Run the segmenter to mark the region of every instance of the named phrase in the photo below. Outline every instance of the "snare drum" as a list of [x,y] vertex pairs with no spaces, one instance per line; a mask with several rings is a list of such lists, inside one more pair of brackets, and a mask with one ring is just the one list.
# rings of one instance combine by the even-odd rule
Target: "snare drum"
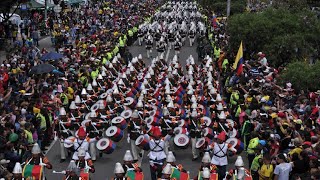
[[174,132],[173,130],[174,134],[186,134],[187,133],[187,129],[183,127],[178,127],[174,128]]
[[205,147],[206,141],[204,137],[200,138],[199,138],[196,143],[196,148],[199,149],[205,149]]
[[111,140],[107,138],[103,138],[101,139],[98,141],[97,141],[96,145],[97,149],[107,154],[111,154],[115,149],[116,148],[116,144],[111,141]]
[[120,128],[122,130],[126,129],[127,127],[127,123],[125,119],[121,116],[119,116],[114,118],[113,118],[111,122],[113,124]]
[[125,100],[124,105],[129,107],[134,104],[134,99],[130,96],[131,97],[126,97]]
[[[70,149],[74,148],[73,147],[73,143],[69,144],[64,141],[64,143],[63,143],[65,148]],[[75,138],[76,137],[71,136],[67,138],[67,140],[71,140]]]
[[175,134],[174,140],[174,144],[178,147],[182,149],[186,149],[188,147],[190,139],[189,138],[186,134],[177,134],[176,136]]
[[110,126],[106,131],[106,136],[115,142],[119,142],[123,137],[124,134],[122,130],[116,126]]
[[150,150],[149,141],[150,141],[148,137],[149,136],[144,135],[140,135],[136,140],[135,142],[136,146],[137,146],[142,149],[147,151]]
[[244,149],[244,145],[239,139],[235,138],[230,138],[225,141],[233,146],[230,147],[233,148],[237,150],[237,154],[240,154]]
[[128,120],[130,119],[132,114],[132,110],[124,110],[121,114],[122,117]]

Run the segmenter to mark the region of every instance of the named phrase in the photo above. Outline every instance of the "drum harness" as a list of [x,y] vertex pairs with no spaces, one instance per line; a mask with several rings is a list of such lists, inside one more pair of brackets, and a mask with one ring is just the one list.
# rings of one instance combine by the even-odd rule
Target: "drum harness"
[[[156,146],[152,149],[150,150],[154,152],[159,152],[164,151],[163,147],[160,146],[160,144],[161,140],[159,140],[158,144],[155,139],[154,141],[155,145]],[[155,150],[158,146],[161,150]]]
[[[219,151],[215,153],[212,154],[217,157],[222,158],[228,155],[227,154],[226,152],[223,152],[223,150],[226,144],[224,142],[222,147],[221,148],[219,144],[215,144],[219,147]],[[223,154],[223,156],[218,155],[218,153],[219,153],[222,152]]]

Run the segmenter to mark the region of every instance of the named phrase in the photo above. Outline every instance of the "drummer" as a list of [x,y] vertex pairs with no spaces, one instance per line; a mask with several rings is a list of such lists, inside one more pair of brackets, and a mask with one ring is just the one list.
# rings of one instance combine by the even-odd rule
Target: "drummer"
[[22,168],[20,163],[18,162],[16,162],[15,166],[14,166],[12,174],[13,174],[13,176],[12,180],[23,180],[22,173]]
[[[229,180],[237,179],[241,179],[242,177],[238,176],[244,173],[240,171],[243,171],[244,165],[244,164],[243,160],[241,156],[238,156],[236,161],[235,163],[235,167],[234,169],[230,169],[227,174],[226,178],[227,180],[231,179]],[[250,171],[246,169],[244,169],[245,171],[245,176],[247,177],[251,177],[252,180],[251,174],[250,176]]]
[[71,160],[66,170],[66,175],[64,179],[62,180],[79,180],[80,173],[79,168],[78,169],[74,160]]
[[137,163],[133,163],[133,158],[131,154],[130,150],[127,150],[124,156],[123,161],[124,161],[123,163],[123,167],[125,171],[126,172],[130,170],[132,170],[136,172],[142,172],[142,170]]
[[114,180],[127,180],[127,177],[125,177],[125,172],[121,164],[122,163],[117,162],[115,165],[114,174],[116,175],[112,178],[110,179]]
[[32,149],[32,157],[28,158],[27,157],[26,164],[29,165],[38,165],[46,167],[48,169],[52,169],[52,166],[47,157],[42,154],[39,146],[37,143],[35,143]]
[[189,127],[190,135],[191,139],[192,153],[193,156],[192,161],[194,161],[198,159],[199,155],[198,148],[197,150],[196,145],[197,139],[201,137],[201,126],[199,121],[197,112],[196,111],[192,111],[190,119],[188,129]]
[[75,158],[75,162],[77,166],[81,171],[85,169],[89,169],[90,172],[93,173],[95,172],[95,169],[92,161],[88,152],[87,153],[83,147],[80,147],[77,153],[77,157]]
[[161,178],[158,178],[158,180],[171,180],[172,168],[171,164],[167,163],[169,164],[165,164],[167,165],[163,168]]
[[69,144],[73,144],[75,152],[73,155],[72,159],[76,160],[77,158],[77,153],[80,147],[84,148],[84,149],[87,153],[89,149],[89,143],[92,143],[98,140],[95,138],[91,138],[87,137],[87,134],[84,128],[81,126],[78,131],[77,136],[79,137],[75,137],[70,139],[66,139],[65,138],[64,143]]
[[143,128],[142,128],[144,123],[139,117],[138,111],[136,110],[134,110],[131,116],[131,121],[129,121],[128,130],[128,143],[130,143],[131,147],[131,149],[133,157],[133,161],[136,162],[138,161],[138,154],[141,158],[144,151],[142,150],[139,151],[141,152],[138,152],[139,150],[135,143],[136,139],[139,137],[142,132]]
[[150,160],[149,159],[150,164],[151,180],[156,180],[156,179],[161,177],[161,173],[164,162],[166,158],[166,155],[164,151],[165,147],[165,141],[162,137],[161,129],[158,127],[154,127],[153,129],[152,136],[153,138],[149,141],[150,151],[148,155]]
[[171,167],[177,169],[182,172],[184,173],[188,173],[187,172],[183,167],[181,164],[176,165],[176,159],[172,151],[169,151],[166,159],[166,163],[171,165]]
[[211,164],[213,164],[217,166],[218,168],[219,180],[221,180],[225,177],[226,171],[226,166],[228,163],[227,155],[229,150],[235,154],[237,150],[233,148],[232,149],[232,145],[225,142],[226,138],[226,134],[225,131],[223,131],[217,136],[217,140],[210,145],[209,146],[210,149],[213,149],[213,156],[211,162]]
[[198,174],[194,179],[198,179],[198,177],[205,169],[209,169],[210,173],[215,173],[217,169],[217,167],[215,165],[211,164],[211,158],[209,152],[205,152],[203,157],[202,160],[201,166],[200,166]]

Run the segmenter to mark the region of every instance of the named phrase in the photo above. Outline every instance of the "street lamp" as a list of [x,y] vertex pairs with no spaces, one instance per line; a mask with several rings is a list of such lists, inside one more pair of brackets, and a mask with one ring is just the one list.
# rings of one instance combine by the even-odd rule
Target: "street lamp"
[[230,15],[230,12],[231,0],[227,0],[227,17],[231,16]]

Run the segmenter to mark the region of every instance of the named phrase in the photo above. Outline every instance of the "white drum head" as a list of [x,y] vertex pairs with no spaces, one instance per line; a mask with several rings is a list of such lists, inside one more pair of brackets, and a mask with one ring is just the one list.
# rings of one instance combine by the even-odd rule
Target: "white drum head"
[[110,126],[106,131],[106,136],[109,137],[113,137],[117,132],[118,128],[115,126]]
[[103,150],[104,150],[109,146],[110,142],[110,140],[106,138],[104,138],[100,139],[99,141],[97,141],[96,145],[97,149],[102,151]]
[[186,146],[189,142],[189,137],[187,135],[183,134],[177,134],[174,138],[174,142],[177,146],[182,147]]

